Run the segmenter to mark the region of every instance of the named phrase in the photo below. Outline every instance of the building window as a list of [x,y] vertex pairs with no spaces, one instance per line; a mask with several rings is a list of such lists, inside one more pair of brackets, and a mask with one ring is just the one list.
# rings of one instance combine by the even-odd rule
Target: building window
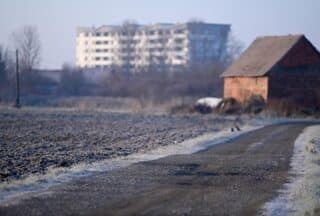
[[103,52],[108,52],[110,50],[106,49],[103,49]]
[[109,42],[108,41],[104,41],[103,44],[108,44]]
[[101,49],[97,49],[94,51],[98,52],[101,52]]
[[180,38],[177,38],[173,41],[176,43],[183,43],[184,40]]
[[96,41],[95,44],[99,45],[99,44],[103,43],[100,41]]
[[135,36],[135,31],[134,33],[133,31],[129,33],[129,35],[134,36]]
[[104,57],[103,60],[109,60],[109,58],[108,57]]
[[162,38],[163,39],[158,39],[158,43],[167,43],[168,41],[168,39]]
[[100,34],[102,33],[98,32],[94,35],[98,37],[102,35]]
[[109,34],[110,33],[106,32],[105,31],[104,36],[108,36]]
[[97,61],[100,61],[102,59],[99,57],[95,57],[96,62]]
[[178,29],[174,31],[174,33],[179,34],[183,34],[184,32],[184,30],[182,29]]
[[88,37],[89,35],[89,33],[85,33],[85,37]]

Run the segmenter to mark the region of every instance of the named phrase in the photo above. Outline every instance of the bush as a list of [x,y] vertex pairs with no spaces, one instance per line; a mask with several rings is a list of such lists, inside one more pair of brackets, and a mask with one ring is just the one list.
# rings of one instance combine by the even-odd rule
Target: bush
[[242,109],[241,110],[241,105],[236,99],[232,98],[225,98],[218,104],[215,110],[217,113],[222,114],[236,114],[240,113]]
[[257,114],[263,111],[263,108],[264,110],[266,104],[264,98],[260,95],[252,95],[249,99],[245,100],[242,106],[243,112],[246,113],[253,114]]

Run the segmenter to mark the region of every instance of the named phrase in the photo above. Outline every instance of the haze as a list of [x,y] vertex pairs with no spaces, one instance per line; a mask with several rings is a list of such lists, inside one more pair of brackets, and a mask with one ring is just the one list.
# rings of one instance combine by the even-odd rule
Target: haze
[[316,0],[272,0],[264,1],[248,0],[236,1],[226,0],[222,1],[212,0],[199,0],[195,1],[177,0],[173,1],[167,0],[158,1],[144,0],[118,0],[114,1],[108,0],[71,0],[67,1],[57,0],[30,0],[26,1],[20,0],[1,0],[0,7],[0,44],[7,46],[9,43],[11,33],[25,24],[36,25],[40,34],[42,45],[42,59],[41,68],[60,68],[63,62],[75,63],[75,31],[77,26],[99,26],[105,24],[120,24],[125,20],[129,19],[134,20],[142,24],[147,24],[161,22],[184,22],[196,17],[207,22],[232,24],[232,28],[235,36],[247,46],[257,35],[305,34],[318,49],[320,48],[320,34],[319,21],[320,1]]

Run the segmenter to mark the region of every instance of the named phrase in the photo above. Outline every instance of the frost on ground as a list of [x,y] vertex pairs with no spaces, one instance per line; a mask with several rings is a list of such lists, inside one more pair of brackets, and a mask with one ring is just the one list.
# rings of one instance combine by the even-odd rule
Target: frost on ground
[[154,160],[171,155],[186,154],[191,154],[205,149],[209,147],[235,138],[244,133],[260,128],[259,126],[244,126],[240,132],[231,133],[229,129],[225,129],[214,133],[207,133],[198,137],[189,139],[175,145],[161,146],[149,151],[136,153],[127,156],[123,156],[103,160],[92,163],[82,163],[76,164],[68,168],[55,168],[53,169],[49,168],[45,175],[32,175],[22,180],[11,181],[10,184],[0,184],[0,204],[6,205],[6,203],[18,202],[29,194],[35,192],[39,195],[46,193],[51,193],[47,189],[51,186],[65,182],[67,182],[75,178],[89,175],[96,172],[109,171],[113,169],[129,166],[131,164],[146,161]]
[[291,171],[292,177],[289,181],[280,192],[280,195],[266,204],[263,209],[265,215],[320,215],[320,142],[320,125],[308,127],[302,134],[300,134],[295,143],[294,150],[294,154],[291,163]]
[[233,124],[234,119],[221,117],[207,116],[177,116],[130,114],[121,113],[66,111],[61,110],[39,109],[24,109],[20,110],[4,109],[0,110],[0,184],[14,180],[23,179],[31,175],[44,174],[54,168],[65,168],[82,163],[91,163],[107,159],[130,155],[138,152],[151,150],[158,147],[180,143],[186,140],[208,133],[220,131],[224,128],[230,128]]

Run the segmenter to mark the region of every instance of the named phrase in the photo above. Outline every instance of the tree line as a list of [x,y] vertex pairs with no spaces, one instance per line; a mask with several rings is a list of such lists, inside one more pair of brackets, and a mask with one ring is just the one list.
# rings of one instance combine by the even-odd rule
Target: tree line
[[[195,64],[188,68],[175,72],[165,71],[159,71],[151,67],[140,72],[132,73],[122,68],[114,68],[97,82],[93,84],[87,80],[82,70],[66,64],[62,65],[61,72],[60,81],[57,82],[41,75],[41,71],[35,69],[39,67],[41,60],[41,46],[40,37],[37,28],[33,26],[24,26],[12,34],[13,47],[11,49],[0,46],[0,99],[11,101],[15,94],[15,65],[14,50],[18,50],[20,58],[19,62],[20,74],[21,92],[22,96],[29,95],[75,96],[94,95],[117,97],[134,97],[139,99],[142,103],[146,100],[162,101],[176,97],[193,96],[197,97],[210,96],[221,96],[223,83],[220,75],[231,62],[238,56],[242,49],[242,44],[232,36],[229,38],[227,54],[221,58],[213,59],[211,62]],[[123,25],[127,27],[127,22]]]

